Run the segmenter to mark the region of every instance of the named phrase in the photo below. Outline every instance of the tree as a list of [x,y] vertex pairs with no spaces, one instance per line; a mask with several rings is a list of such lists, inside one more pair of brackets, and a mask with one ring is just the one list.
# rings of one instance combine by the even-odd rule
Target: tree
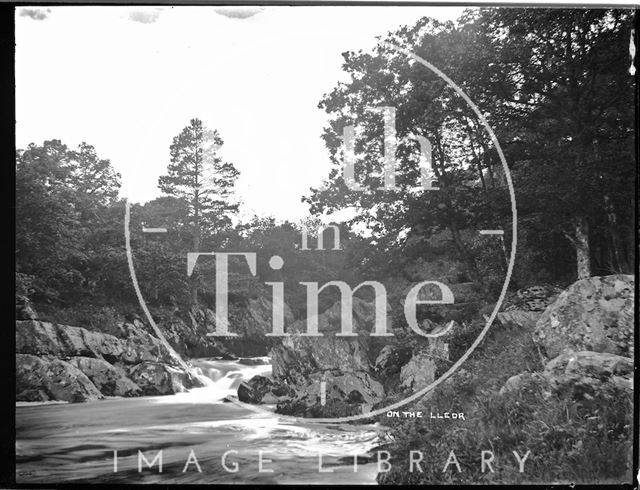
[[[224,142],[216,130],[208,130],[197,117],[175,137],[170,148],[171,161],[167,169],[167,174],[159,178],[159,187],[163,193],[184,200],[188,207],[188,225],[191,231],[193,252],[200,252],[203,237],[209,237],[230,228],[231,216],[238,211],[238,203],[232,202],[233,189],[239,173],[232,163],[224,162],[217,152]],[[191,287],[193,303],[197,303],[197,274],[194,274]]]
[[90,294],[94,279],[89,272],[91,262],[99,259],[88,245],[93,234],[100,231],[102,224],[102,209],[115,201],[120,186],[119,177],[108,160],[100,159],[92,146],[82,143],[77,150],[71,150],[59,140],[49,140],[40,145],[32,143],[24,150],[18,150],[16,158],[16,269],[18,273],[35,278],[35,293],[41,299],[66,301],[83,294]]
[[[325,131],[324,138],[335,166],[323,188],[313,189],[308,199],[312,213],[338,209],[343,206],[355,206],[360,211],[351,224],[365,224],[370,231],[370,241],[380,253],[380,263],[386,265],[389,272],[397,268],[397,262],[388,258],[402,248],[407,235],[421,234],[425,237],[447,229],[456,255],[466,266],[468,277],[481,284],[484,279],[478,267],[476,254],[463,237],[462,230],[499,227],[508,229],[509,218],[493,209],[499,203],[509,202],[505,186],[490,186],[483,180],[487,157],[487,136],[469,107],[445,82],[427,68],[381,43],[370,53],[344,53],[344,70],[352,77],[350,82],[342,83],[319,103],[331,116],[330,126]],[[461,53],[473,43],[464,38],[455,25],[424,18],[414,26],[402,28],[387,37],[387,41],[418,53],[448,74],[455,73]],[[386,106],[396,108],[396,127],[398,142],[396,154],[398,165],[395,191],[380,191],[384,149],[382,117],[368,108]],[[342,130],[347,125],[355,125],[360,133],[355,145],[356,173],[363,190],[356,192],[350,190],[342,178]],[[427,138],[431,144],[432,164],[430,170],[440,190],[415,190],[420,182],[420,148],[416,137]]]
[[635,171],[633,148],[634,120],[634,80],[628,73],[627,47],[633,22],[633,10],[616,9],[482,9],[475,22],[479,27],[484,53],[492,52],[493,64],[488,70],[474,70],[476,84],[486,88],[500,104],[504,120],[511,128],[505,138],[516,151],[513,165],[521,167],[519,194],[525,199],[534,199],[551,231],[565,237],[575,250],[577,278],[590,277],[594,262],[600,271],[631,271],[633,259],[633,220],[628,204],[633,198],[632,182]]

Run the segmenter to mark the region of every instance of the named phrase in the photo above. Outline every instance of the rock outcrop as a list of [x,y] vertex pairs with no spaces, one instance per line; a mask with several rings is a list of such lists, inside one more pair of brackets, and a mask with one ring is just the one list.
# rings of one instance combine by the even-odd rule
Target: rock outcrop
[[[265,336],[272,330],[272,302],[263,297],[242,299],[244,300],[229,303],[229,316],[232,326],[229,331],[239,336],[235,338],[226,338],[222,340],[206,335],[215,329],[215,312],[205,307],[193,307],[186,312],[176,310],[170,313],[160,311],[157,315],[157,322],[168,341],[177,352],[189,358],[218,356],[230,359],[240,356],[266,356],[273,343],[272,338]],[[284,304],[284,311],[285,328],[293,323],[293,315],[288,305]]]
[[16,354],[16,400],[21,401],[36,401],[63,400],[73,402],[79,402],[104,398],[102,394],[84,373],[70,363],[57,359],[47,359],[29,354]]
[[557,299],[543,314],[536,324],[536,334],[539,341],[544,348],[549,358],[554,358],[563,353],[578,351],[588,351],[610,353],[633,358],[634,308],[634,277],[630,275],[612,275],[601,277],[593,277],[577,281],[561,294]]
[[98,399],[104,396],[132,396],[175,393],[202,384],[195,375],[184,370],[182,362],[159,340],[149,333],[140,321],[119,325],[119,337],[104,333],[90,331],[80,327],[55,324],[33,320],[16,321],[16,365],[17,369],[16,392],[18,401],[34,401],[61,400],[74,402]]
[[31,320],[16,321],[16,351],[19,353],[51,356],[61,358],[76,356],[100,358],[110,361],[119,361],[125,364],[136,364],[147,361],[161,360],[168,363],[177,364],[174,358],[162,343],[146,331],[142,323],[137,320],[132,324],[125,324],[120,327],[120,337],[104,333],[90,331],[85,328]]
[[271,352],[274,379],[291,383],[302,383],[313,373],[334,370],[357,372],[369,372],[372,368],[369,358],[369,348],[370,342],[367,333],[371,331],[375,320],[375,305],[354,297],[353,302],[353,324],[354,332],[359,334],[355,337],[345,337],[335,336],[340,332],[341,318],[341,304],[337,303],[318,316],[318,330],[323,336],[305,336],[299,335],[306,332],[306,320],[295,322],[290,329],[292,336],[282,338],[281,344],[273,348]]
[[[265,403],[264,399],[277,400],[277,413],[309,417],[337,417],[366,413],[387,397],[423,388],[435,380],[439,360],[449,361],[448,344],[441,339],[430,339],[417,354],[412,357],[412,348],[406,345],[400,345],[395,337],[381,339],[370,335],[375,324],[376,312],[375,304],[353,297],[352,313],[354,337],[339,336],[342,320],[341,303],[336,303],[317,317],[318,330],[323,336],[306,336],[307,320],[294,323],[287,332],[292,335],[282,338],[281,344],[271,349],[273,380],[253,386],[251,382],[246,386],[241,386],[238,391],[239,398],[251,403]],[[440,329],[441,325],[425,320],[429,325],[426,329],[432,331]],[[391,318],[387,318],[387,330],[392,332]],[[291,391],[296,394],[291,396],[287,391]]]
[[[16,354],[32,357],[18,357],[18,365],[33,365],[36,370],[30,375],[24,370],[16,385],[18,400],[28,401],[43,400],[83,401],[108,396],[162,395],[179,392],[195,386],[201,386],[201,382],[179,356],[202,357],[218,356],[233,360],[240,356],[265,356],[275,341],[265,335],[272,330],[272,303],[264,297],[252,297],[242,294],[229,303],[229,317],[232,324],[231,330],[239,336],[233,339],[220,339],[206,335],[215,329],[215,313],[204,306],[195,306],[186,311],[159,308],[152,312],[166,343],[140,320],[136,313],[126,313],[124,321],[119,321],[116,313],[113,322],[100,327],[103,331],[37,320],[38,314],[25,296],[16,296]],[[285,304],[285,327],[293,323],[293,314]],[[53,376],[53,367],[57,368],[55,381],[46,379],[47,373]],[[64,390],[57,388],[62,382]]]
[[[371,362],[374,353],[370,352],[371,342],[368,335],[375,323],[375,305],[358,298],[353,298],[353,326],[356,337],[340,337],[341,316],[341,304],[337,303],[317,316],[319,336],[302,336],[308,326],[306,320],[296,322],[286,329],[290,336],[281,338],[281,342],[271,350],[273,379],[269,384],[261,382],[259,387],[252,381],[246,386],[241,386],[238,391],[239,398],[255,404],[259,400],[265,404],[264,398],[278,402],[277,411],[284,414],[306,416],[335,416],[360,413],[381,399],[385,393],[382,384],[375,379],[375,372]],[[325,403],[321,404],[320,387],[323,381],[325,386]]]

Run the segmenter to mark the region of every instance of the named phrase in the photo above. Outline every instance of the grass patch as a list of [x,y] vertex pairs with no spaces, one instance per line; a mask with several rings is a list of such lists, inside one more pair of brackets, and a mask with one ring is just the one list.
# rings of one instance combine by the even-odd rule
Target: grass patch
[[[430,412],[465,412],[465,420],[417,419],[385,419],[380,422],[391,426],[392,442],[385,447],[391,454],[392,470],[378,475],[378,482],[384,484],[400,484],[497,483],[506,484],[529,483],[619,483],[631,481],[632,423],[632,396],[612,386],[606,387],[589,400],[573,400],[554,393],[542,377],[532,376],[516,391],[499,394],[499,390],[510,377],[520,373],[541,371],[544,365],[528,330],[495,325],[479,347],[459,370],[427,397],[407,409],[423,410],[428,418]],[[409,450],[421,451],[424,455],[420,473],[415,466],[413,472],[409,471]],[[494,453],[493,470],[480,471],[482,450]],[[442,472],[452,450],[455,454],[462,472],[452,464]],[[514,450],[522,457],[530,451],[521,474]]]

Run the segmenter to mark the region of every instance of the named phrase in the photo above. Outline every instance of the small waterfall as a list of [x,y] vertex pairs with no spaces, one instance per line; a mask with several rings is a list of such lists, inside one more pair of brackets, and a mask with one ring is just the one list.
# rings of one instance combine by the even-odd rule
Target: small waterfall
[[191,390],[191,393],[196,393],[204,398],[208,401],[220,400],[229,395],[236,395],[238,387],[242,381],[247,381],[257,375],[267,376],[271,376],[272,368],[269,357],[262,357],[258,358],[253,358],[234,360],[225,360],[212,358],[198,359],[192,359],[191,363],[194,367],[194,372],[204,383],[205,387]]

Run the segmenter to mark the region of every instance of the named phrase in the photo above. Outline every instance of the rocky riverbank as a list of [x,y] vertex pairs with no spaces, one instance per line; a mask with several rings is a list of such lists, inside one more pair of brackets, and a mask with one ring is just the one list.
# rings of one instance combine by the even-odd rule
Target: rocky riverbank
[[[48,401],[52,400],[79,402],[113,396],[168,395],[203,385],[197,371],[182,359],[198,357],[215,357],[234,359],[243,356],[255,356],[266,355],[271,344],[265,335],[271,328],[271,303],[263,298],[246,298],[238,303],[232,303],[230,315],[233,319],[233,330],[240,338],[222,342],[206,335],[215,326],[215,315],[211,309],[204,307],[194,307],[186,311],[159,309],[153,312],[159,328],[168,343],[166,345],[136,314],[133,319],[113,318],[97,330],[40,319],[36,308],[24,297],[17,297],[16,309],[16,401]],[[285,320],[287,325],[293,320],[290,310],[285,306]]]
[[171,394],[202,385],[193,371],[184,368],[183,364],[161,341],[149,334],[139,320],[121,325],[119,336],[98,332],[92,332],[80,327],[54,324],[35,320],[16,321],[16,400],[21,401],[36,401],[59,400],[74,402],[99,399],[105,396],[130,396]]
[[[318,316],[319,330],[325,337],[288,337],[271,351],[273,374],[272,378],[257,377],[240,386],[237,397],[243,402],[275,404],[278,413],[309,417],[336,417],[365,413],[400,399],[435,380],[466,350],[484,324],[483,311],[491,312],[492,304],[479,309],[478,317],[468,322],[454,323],[452,329],[444,336],[414,343],[413,347],[395,339],[384,345],[368,335],[373,326],[375,310],[374,304],[355,298],[353,320],[354,330],[364,334],[349,340],[335,336],[340,327],[340,303]],[[515,329],[536,340],[537,356],[543,361],[542,369],[515,374],[503,382],[500,393],[513,392],[524,389],[532,379],[546,383],[549,393],[592,393],[612,384],[629,392],[632,388],[633,362],[633,302],[634,278],[628,274],[602,277],[594,277],[576,282],[565,291],[550,287],[536,286],[512,294],[497,318],[495,335],[499,338],[503,329]],[[292,324],[291,331],[304,331],[305,323],[301,321]],[[320,383],[325,382],[324,405],[321,401]],[[465,376],[469,375],[464,368],[460,371]],[[442,326],[434,324],[434,330]]]
[[[554,293],[546,299],[540,287],[519,291],[473,355],[450,378],[408,409],[430,411],[452,407],[466,415],[464,420],[450,421],[412,420],[388,420],[394,442],[388,446],[393,461],[418,445],[425,455],[425,465],[438,464],[454,452],[463,464],[475,465],[478,460],[471,455],[488,449],[496,461],[508,461],[514,450],[530,454],[523,473],[515,460],[488,472],[461,473],[436,471],[410,474],[407,465],[394,466],[391,472],[377,475],[380,484],[455,484],[460,483],[503,484],[559,483],[584,482],[611,483],[631,481],[633,414],[633,318],[635,280],[631,275],[614,275],[580,280],[559,294]],[[453,352],[457,350],[457,340],[448,345]]]

